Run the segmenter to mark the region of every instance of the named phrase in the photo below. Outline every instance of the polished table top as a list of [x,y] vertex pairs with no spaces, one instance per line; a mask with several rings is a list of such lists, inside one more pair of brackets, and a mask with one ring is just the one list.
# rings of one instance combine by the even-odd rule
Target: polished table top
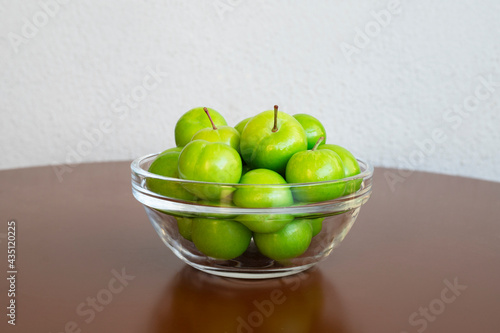
[[258,281],[236,280],[206,275],[187,266],[164,245],[151,226],[143,209],[131,194],[129,162],[78,164],[59,181],[52,167],[45,167],[0,171],[0,246],[3,275],[8,277],[7,248],[7,222],[16,221],[16,326],[7,325],[8,281],[4,277],[0,284],[1,332],[336,332],[395,332],[465,332],[496,333],[500,331],[500,183],[417,172],[401,175],[395,170],[376,168],[372,197],[361,210],[359,218],[340,247],[314,269],[292,277]]

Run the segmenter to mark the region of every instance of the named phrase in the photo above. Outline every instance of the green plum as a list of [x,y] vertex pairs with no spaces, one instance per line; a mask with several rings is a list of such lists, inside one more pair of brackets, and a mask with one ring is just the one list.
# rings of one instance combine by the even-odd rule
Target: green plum
[[164,151],[160,154],[159,155],[169,152],[181,152],[184,147],[182,146],[180,147],[176,147],[170,148]]
[[314,219],[310,219],[308,220],[312,227],[312,237],[313,237],[320,233],[322,229],[322,224],[324,220],[324,218],[316,218]]
[[283,186],[264,186],[267,185],[278,185],[287,184],[284,178],[276,172],[266,169],[255,169],[247,172],[241,177],[240,184],[261,184],[254,186],[241,186],[234,192],[233,201],[238,207],[253,208],[285,207],[293,204],[293,197],[289,187]]
[[[203,140],[195,140],[187,144],[180,154],[178,164],[179,178],[184,179],[204,182],[223,183],[239,183],[242,171],[242,162],[240,156],[237,151],[228,145],[221,143],[213,143]],[[184,183],[184,188],[201,199],[211,201],[220,201],[227,197],[234,191],[234,187],[227,185],[212,185],[192,183]]]
[[244,128],[249,121],[253,117],[249,117],[241,121],[234,127],[240,134],[241,135],[243,131]]
[[240,149],[243,160],[252,168],[263,168],[270,169],[284,175],[287,162],[295,153],[302,151],[307,150],[307,137],[304,129],[296,119],[289,115],[278,110],[278,106],[275,106],[274,111],[265,111],[257,115],[250,120],[244,128],[240,140]]
[[[351,177],[360,174],[360,167],[358,162],[351,152],[344,148],[340,146],[331,144],[326,144],[319,147],[318,149],[327,149],[332,151],[336,153],[341,158],[344,165],[345,177]],[[358,179],[351,181],[347,182],[346,189],[344,195],[350,194],[356,192],[360,187],[363,179]]]
[[[216,207],[224,209],[225,208],[234,208],[238,206],[233,205],[231,196],[227,196],[229,197],[222,198],[221,201],[213,201],[201,200],[196,203],[200,205]],[[208,217],[222,219],[232,219],[238,216],[239,215],[232,214],[220,213],[216,212],[218,213],[197,213],[196,216],[199,217]]]
[[[159,154],[148,169],[149,172],[162,176],[173,178],[179,178],[178,169],[178,162],[180,154],[179,148],[171,148]],[[146,187],[151,191],[167,197],[190,201],[194,201],[198,198],[183,188],[180,184],[175,182],[174,180],[170,181],[160,179],[146,178]]]
[[179,232],[182,237],[189,241],[192,241],[192,223],[193,219],[192,218],[184,217],[176,217]]
[[207,108],[203,108],[208,117],[212,125],[212,128],[205,128],[198,131],[192,138],[193,141],[198,139],[205,140],[211,142],[217,142],[224,143],[229,145],[239,152],[240,138],[240,134],[235,128],[228,126],[221,126],[217,127],[214,123]]
[[278,231],[282,229],[286,225],[294,219],[291,214],[246,214],[244,215],[239,215],[235,220],[241,223],[250,229],[251,231],[259,233],[270,233]]
[[[286,179],[288,183],[308,183],[330,181],[344,178],[344,166],[340,157],[332,151],[327,149],[318,150],[317,148],[324,139],[322,136],[311,150],[295,153],[287,164],[286,173]],[[346,186],[345,181],[333,184],[319,184],[294,187],[292,191],[295,199],[300,202],[317,202],[331,200],[341,196],[344,194]]]
[[306,114],[297,114],[293,116],[301,124],[304,129],[306,133],[308,145],[308,149],[312,149],[320,137],[324,137],[326,142],[326,132],[324,127],[320,121],[314,117],[310,115]]
[[[260,184],[255,186],[244,186],[238,187],[233,196],[233,201],[238,207],[253,208],[285,207],[292,205],[294,202],[290,188],[282,185],[287,183],[279,173],[266,169],[254,169],[244,174],[240,180],[240,184]],[[246,215],[240,215],[236,220],[246,225],[249,229],[255,232],[264,233],[274,232],[279,230],[289,222],[293,220],[292,216],[288,214],[248,214]]]
[[[206,115],[203,107],[197,107],[186,112],[177,122],[175,128],[175,142],[178,147],[184,146],[190,142],[195,133],[204,128],[208,128],[212,126],[210,121]],[[216,111],[212,109],[208,108],[210,112],[213,121],[216,126],[226,126],[227,124],[226,120]]]
[[245,252],[249,245],[252,237],[252,232],[242,224],[234,221],[228,220],[206,219],[200,218],[193,219],[191,238],[197,249],[204,254],[210,257],[228,260],[239,256]]
[[279,231],[272,233],[254,233],[254,240],[257,247],[262,254],[274,260],[281,260],[294,258],[304,253],[310,245],[313,231],[311,224],[304,220],[294,220],[286,225]]

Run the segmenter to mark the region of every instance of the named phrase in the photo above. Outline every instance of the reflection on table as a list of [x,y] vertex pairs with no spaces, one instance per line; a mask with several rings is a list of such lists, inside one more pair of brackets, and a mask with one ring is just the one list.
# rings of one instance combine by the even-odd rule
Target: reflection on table
[[282,332],[293,333],[320,332],[345,333],[352,332],[343,321],[341,301],[336,297],[335,288],[323,278],[320,270],[314,269],[295,275],[278,279],[256,280],[239,280],[209,275],[186,265],[166,287],[161,301],[157,306],[154,320],[156,332],[204,332],[208,333],[235,332],[247,333],[256,332]]

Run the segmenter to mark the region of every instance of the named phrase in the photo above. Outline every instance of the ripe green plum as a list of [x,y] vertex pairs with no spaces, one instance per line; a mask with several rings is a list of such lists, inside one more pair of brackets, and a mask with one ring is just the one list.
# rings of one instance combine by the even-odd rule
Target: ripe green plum
[[240,134],[235,128],[228,126],[216,126],[212,119],[208,109],[204,107],[204,110],[213,127],[209,128],[205,128],[200,130],[192,137],[192,141],[200,139],[211,142],[218,142],[227,144],[239,152],[240,138]]
[[301,124],[304,129],[306,133],[308,145],[308,149],[312,149],[320,137],[324,137],[325,142],[327,137],[326,135],[326,131],[324,127],[320,121],[316,118],[310,115],[306,114],[297,114],[293,116]]
[[287,183],[281,175],[271,170],[265,169],[253,169],[244,174],[240,180],[240,184],[256,184],[256,186],[244,186],[240,187],[234,192],[233,201],[238,207],[253,208],[285,207],[293,204],[293,198],[289,187],[279,186],[274,187],[271,185],[281,185]]
[[[247,184],[244,186],[238,187],[233,196],[233,201],[238,207],[253,208],[261,208],[282,207],[291,206],[294,202],[290,187],[280,186],[286,183],[285,179],[279,174],[271,170],[265,169],[255,169],[249,171],[242,176],[239,184]],[[293,219],[292,215],[286,214],[248,214],[246,215],[240,215],[236,220],[244,224],[251,230],[255,232],[265,233],[277,231]],[[249,186],[249,184],[256,184],[256,186]]]
[[307,138],[304,129],[296,119],[286,113],[279,111],[276,105],[274,111],[265,111],[257,115],[248,121],[243,130],[240,141],[240,151],[243,159],[251,168],[262,168],[269,169],[284,174],[288,160],[296,153],[307,149]]
[[[286,179],[288,183],[311,183],[336,180],[344,178],[344,166],[340,157],[332,151],[327,149],[318,150],[316,145],[312,150],[299,152],[292,156],[287,165],[286,172]],[[294,198],[300,202],[317,202],[331,200],[341,196],[344,194],[346,186],[345,181],[332,184],[318,184],[294,187],[292,190]],[[319,139],[317,144],[324,138]]]
[[[212,126],[210,121],[206,115],[203,107],[198,107],[188,111],[180,117],[176,124],[175,129],[175,141],[177,146],[180,147],[187,145],[191,141],[193,136],[200,130],[204,128],[208,128]],[[226,126],[227,123],[223,116],[216,111],[210,108],[207,108],[211,115],[213,121],[216,126]]]
[[[317,148],[320,149],[327,149],[332,151],[336,153],[341,159],[343,163],[345,172],[345,177],[351,177],[360,174],[360,168],[359,164],[354,156],[351,152],[344,148],[340,146],[331,144],[325,144]],[[347,182],[346,187],[345,195],[353,193],[359,190],[363,179],[358,179]]]
[[192,241],[192,218],[184,217],[176,217],[178,228],[180,235],[189,241]]
[[227,260],[235,258],[239,256],[245,252],[249,245],[252,237],[252,232],[242,224],[234,221],[228,220],[209,219],[201,218],[194,218],[192,224],[192,232],[191,236],[194,244],[199,251],[208,256],[218,259],[223,259]]
[[320,233],[322,229],[322,225],[324,220],[324,218],[316,218],[314,219],[310,219],[308,220],[312,227],[312,237],[314,237]]
[[310,245],[313,231],[311,224],[309,222],[302,220],[294,220],[286,225],[278,231],[273,233],[254,233],[254,240],[257,247],[262,254],[274,260],[282,260],[294,258],[304,253]]
[[[187,144],[180,154],[179,158],[178,167],[179,177],[183,179],[205,182],[233,184],[240,181],[242,170],[242,162],[240,156],[236,150],[226,144],[220,143],[213,143],[202,140],[195,140]],[[234,191],[234,187],[230,185],[214,185],[195,183],[183,183],[185,189],[203,200],[214,201],[219,201],[229,196]]]
[[[223,198],[219,201],[213,201],[201,200],[197,202],[197,204],[207,206],[217,207],[222,209],[227,208],[234,208],[238,207],[232,203],[232,196],[227,197]],[[237,214],[228,214],[224,212],[215,212],[213,213],[196,213],[197,217],[202,217],[206,218],[208,217],[212,218],[225,219],[232,219],[237,217]]]
[[280,230],[286,225],[295,219],[291,214],[246,214],[244,215],[240,215],[234,219],[241,223],[254,232],[259,233],[272,233]]
[[236,125],[234,127],[240,134],[241,135],[243,131],[244,128],[249,121],[253,117],[249,117],[241,121]]
[[[185,189],[178,183],[173,180],[166,180],[151,178],[146,178],[146,187],[153,192],[157,193],[164,196],[189,201],[195,201],[197,197]],[[148,171],[161,176],[173,178],[179,178],[178,167],[178,162],[180,154],[179,148],[171,148],[158,155],[149,168]]]

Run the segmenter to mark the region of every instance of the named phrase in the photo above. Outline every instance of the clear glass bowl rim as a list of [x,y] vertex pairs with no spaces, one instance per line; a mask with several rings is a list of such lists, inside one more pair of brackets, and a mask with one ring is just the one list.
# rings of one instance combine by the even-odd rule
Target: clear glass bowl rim
[[356,158],[358,162],[365,167],[365,170],[359,174],[354,176],[335,180],[327,181],[304,183],[269,184],[250,184],[228,183],[207,182],[175,178],[158,175],[150,172],[144,169],[140,166],[141,162],[149,158],[158,156],[161,153],[153,153],[134,159],[131,164],[131,170],[137,174],[146,178],[156,179],[170,181],[178,183],[183,183],[207,185],[235,186],[239,188],[260,186],[265,187],[289,187],[296,187],[309,186],[317,184],[332,184],[354,180],[363,179],[373,176],[373,165],[365,160],[360,158]]
[[[343,178],[338,180],[309,183],[263,184],[249,184],[205,182],[181,179],[162,176],[152,173],[142,168],[141,164],[146,160],[157,156],[161,153],[154,153],[137,158],[131,163],[132,177],[132,188],[134,196],[141,203],[152,208],[169,210],[181,212],[225,214],[321,214],[346,210],[358,207],[365,203],[371,194],[372,180],[374,169],[372,164],[361,158],[356,158],[363,172],[355,176]],[[155,193],[146,188],[145,182],[138,182],[137,179],[146,179],[148,178],[157,179],[174,182],[180,184],[184,183],[189,184],[211,185],[241,188],[250,187],[275,188],[293,188],[324,185],[356,180],[362,180],[362,185],[361,189],[348,195],[336,198],[332,200],[306,204],[282,207],[254,208],[247,208],[232,206],[212,206],[194,201],[194,202],[178,200]]]

